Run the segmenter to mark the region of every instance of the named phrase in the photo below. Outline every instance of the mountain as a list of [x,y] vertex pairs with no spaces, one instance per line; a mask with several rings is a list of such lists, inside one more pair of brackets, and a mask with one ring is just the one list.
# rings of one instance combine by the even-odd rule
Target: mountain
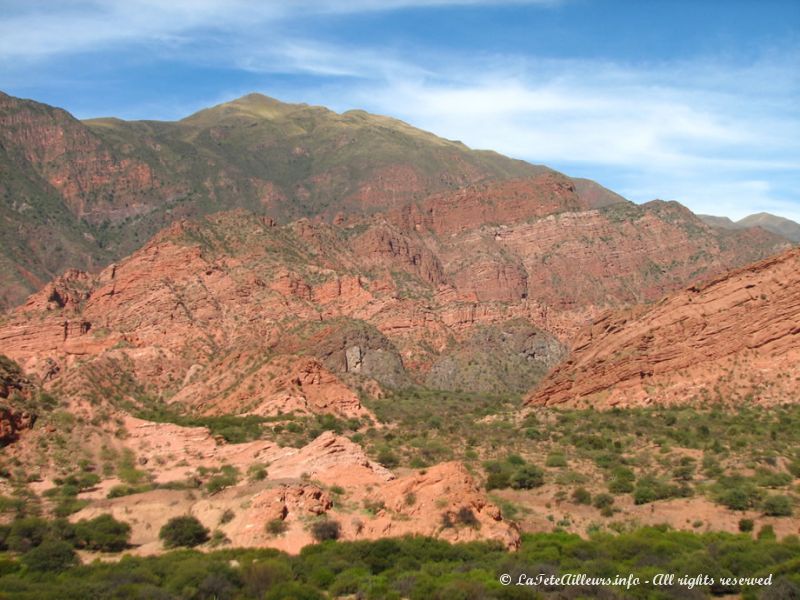
[[757,226],[782,236],[794,242],[800,242],[800,224],[788,219],[767,213],[763,212],[747,216],[736,223],[737,225],[745,227],[752,227]]
[[95,269],[132,252],[172,220],[240,207],[271,216],[283,223],[304,216],[334,217],[338,212],[370,212],[414,198],[484,180],[534,176],[548,170],[490,152],[470,150],[461,143],[441,139],[396,120],[359,111],[338,114],[320,107],[286,104],[255,94],[199,112],[178,122],[127,122],[116,119],[96,119],[82,122],[60,109],[0,93],[0,216],[3,220],[0,256],[0,305],[14,305],[66,268]]
[[523,393],[560,359],[575,332],[602,311],[655,300],[700,276],[711,276],[784,248],[786,243],[759,229],[717,233],[677,203],[616,204],[599,209],[589,207],[567,177],[547,172],[533,179],[483,184],[439,194],[387,212],[336,224],[301,219],[286,225],[242,210],[174,223],[134,254],[94,275],[74,270],[51,282],[0,323],[0,347],[28,371],[53,380],[65,395],[88,398],[103,397],[110,382],[128,381],[129,394],[147,393],[206,413],[273,414],[291,404],[297,411],[359,415],[358,387],[424,385],[428,387],[498,394]]
[[747,216],[735,222],[726,217],[718,217],[707,215],[698,215],[704,222],[711,226],[728,229],[755,227],[760,227],[794,242],[800,242],[800,224],[788,219],[767,213],[762,212]]
[[609,407],[634,405],[721,402],[736,405],[749,400],[767,404],[782,403],[797,397],[800,356],[800,249],[791,249],[781,254],[680,291],[653,305],[605,315],[587,327],[575,341],[571,357],[558,366],[527,399],[528,405]]

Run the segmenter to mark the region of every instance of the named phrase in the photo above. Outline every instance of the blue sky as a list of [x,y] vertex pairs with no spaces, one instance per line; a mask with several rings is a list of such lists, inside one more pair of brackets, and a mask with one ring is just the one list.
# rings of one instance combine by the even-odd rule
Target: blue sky
[[800,4],[797,0],[646,0],[308,0],[251,2],[243,0],[129,0],[116,2],[84,0],[0,0],[0,90],[63,107],[82,118],[111,115],[127,118],[177,119],[204,107],[256,91],[287,101],[321,104],[339,111],[356,108],[394,116],[443,136],[553,167],[571,175],[590,177],[638,202],[656,198],[679,200],[696,211],[739,218],[753,212],[768,211],[800,221]]

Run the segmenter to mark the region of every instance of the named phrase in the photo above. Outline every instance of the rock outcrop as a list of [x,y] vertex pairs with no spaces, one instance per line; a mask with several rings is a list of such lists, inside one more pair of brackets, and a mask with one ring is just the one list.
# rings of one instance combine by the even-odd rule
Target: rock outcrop
[[34,392],[34,386],[30,379],[26,377],[18,365],[3,355],[0,355],[0,448],[18,440],[21,431],[33,428],[37,416],[20,405],[21,400],[30,400]]
[[735,403],[746,401],[767,403],[784,402],[797,399],[800,358],[800,250],[794,249],[700,284],[693,285],[650,306],[604,315],[583,331],[576,340],[570,358],[556,368],[527,399],[528,405],[553,405],[607,407],[653,404],[719,401]]

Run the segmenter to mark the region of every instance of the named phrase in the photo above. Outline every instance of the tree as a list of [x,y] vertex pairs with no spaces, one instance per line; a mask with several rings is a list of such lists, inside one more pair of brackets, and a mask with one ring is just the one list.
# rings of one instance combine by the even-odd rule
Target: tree
[[128,546],[131,530],[130,524],[115,520],[110,514],[103,514],[91,520],[81,520],[75,527],[75,533],[77,544],[88,549],[109,552],[119,552]]
[[55,573],[63,571],[80,563],[79,559],[73,548],[69,543],[58,540],[46,540],[22,556],[22,562],[29,570],[38,572]]
[[202,525],[199,520],[191,516],[181,516],[170,519],[160,530],[159,537],[166,548],[185,547],[193,547],[206,542],[209,538],[209,530]]
[[25,552],[41,544],[47,535],[49,530],[49,526],[46,520],[36,517],[26,517],[12,522],[11,526],[6,538],[5,544],[9,550],[17,552]]

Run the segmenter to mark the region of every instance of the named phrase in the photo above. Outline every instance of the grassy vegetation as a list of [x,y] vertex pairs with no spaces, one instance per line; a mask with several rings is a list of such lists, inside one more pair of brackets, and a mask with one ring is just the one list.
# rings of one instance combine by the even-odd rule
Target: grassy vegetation
[[325,414],[312,416],[285,414],[272,417],[224,415],[218,416],[205,416],[180,413],[164,405],[153,405],[145,410],[141,410],[136,413],[137,417],[155,422],[172,423],[186,427],[206,427],[212,435],[222,437],[227,443],[240,443],[260,439],[270,439],[284,446],[299,447],[312,440],[325,431],[333,431],[339,434],[358,430],[362,424],[358,419],[340,419],[332,415]]
[[[741,593],[744,599],[796,597],[800,589],[800,541],[795,537],[781,541],[728,534],[695,534],[659,528],[645,528],[617,535],[597,534],[587,540],[561,532],[525,536],[518,552],[511,554],[495,543],[448,544],[442,541],[419,537],[347,543],[328,541],[304,548],[298,556],[290,556],[272,549],[230,549],[204,553],[188,550],[173,551],[157,557],[126,556],[119,562],[97,562],[77,567],[72,545],[57,534],[39,531],[39,537],[23,552],[0,554],[0,597],[18,600],[155,598],[164,599],[318,599],[348,596],[367,600],[418,599],[430,600],[462,598],[488,599],[601,597],[606,598],[701,598],[710,595]],[[643,583],[628,590],[617,587],[580,587],[576,588],[503,586],[498,577],[507,572],[515,582],[521,574],[547,574],[580,573],[595,577],[633,574],[643,582],[662,572],[693,576],[701,573],[713,577],[716,583],[691,590],[678,586],[656,588]],[[772,586],[765,588],[721,584],[720,577],[755,577],[773,574]],[[113,531],[112,541],[125,537],[125,529],[110,522],[89,526],[90,531]],[[333,528],[320,528],[320,538],[335,538]]]
[[570,493],[580,486],[612,497],[630,494],[638,505],[663,499],[701,495],[735,510],[754,509],[771,516],[787,516],[798,512],[798,489],[792,486],[800,471],[800,405],[787,405],[766,411],[757,407],[744,406],[736,410],[686,407],[615,410],[600,412],[585,410],[540,410],[521,417],[519,400],[461,393],[411,389],[397,392],[382,400],[365,401],[381,422],[397,424],[391,428],[373,428],[354,436],[380,463],[390,459],[393,466],[422,467],[446,460],[461,460],[482,476],[487,488],[514,487],[513,474],[523,463],[542,470],[541,483],[554,483]]

